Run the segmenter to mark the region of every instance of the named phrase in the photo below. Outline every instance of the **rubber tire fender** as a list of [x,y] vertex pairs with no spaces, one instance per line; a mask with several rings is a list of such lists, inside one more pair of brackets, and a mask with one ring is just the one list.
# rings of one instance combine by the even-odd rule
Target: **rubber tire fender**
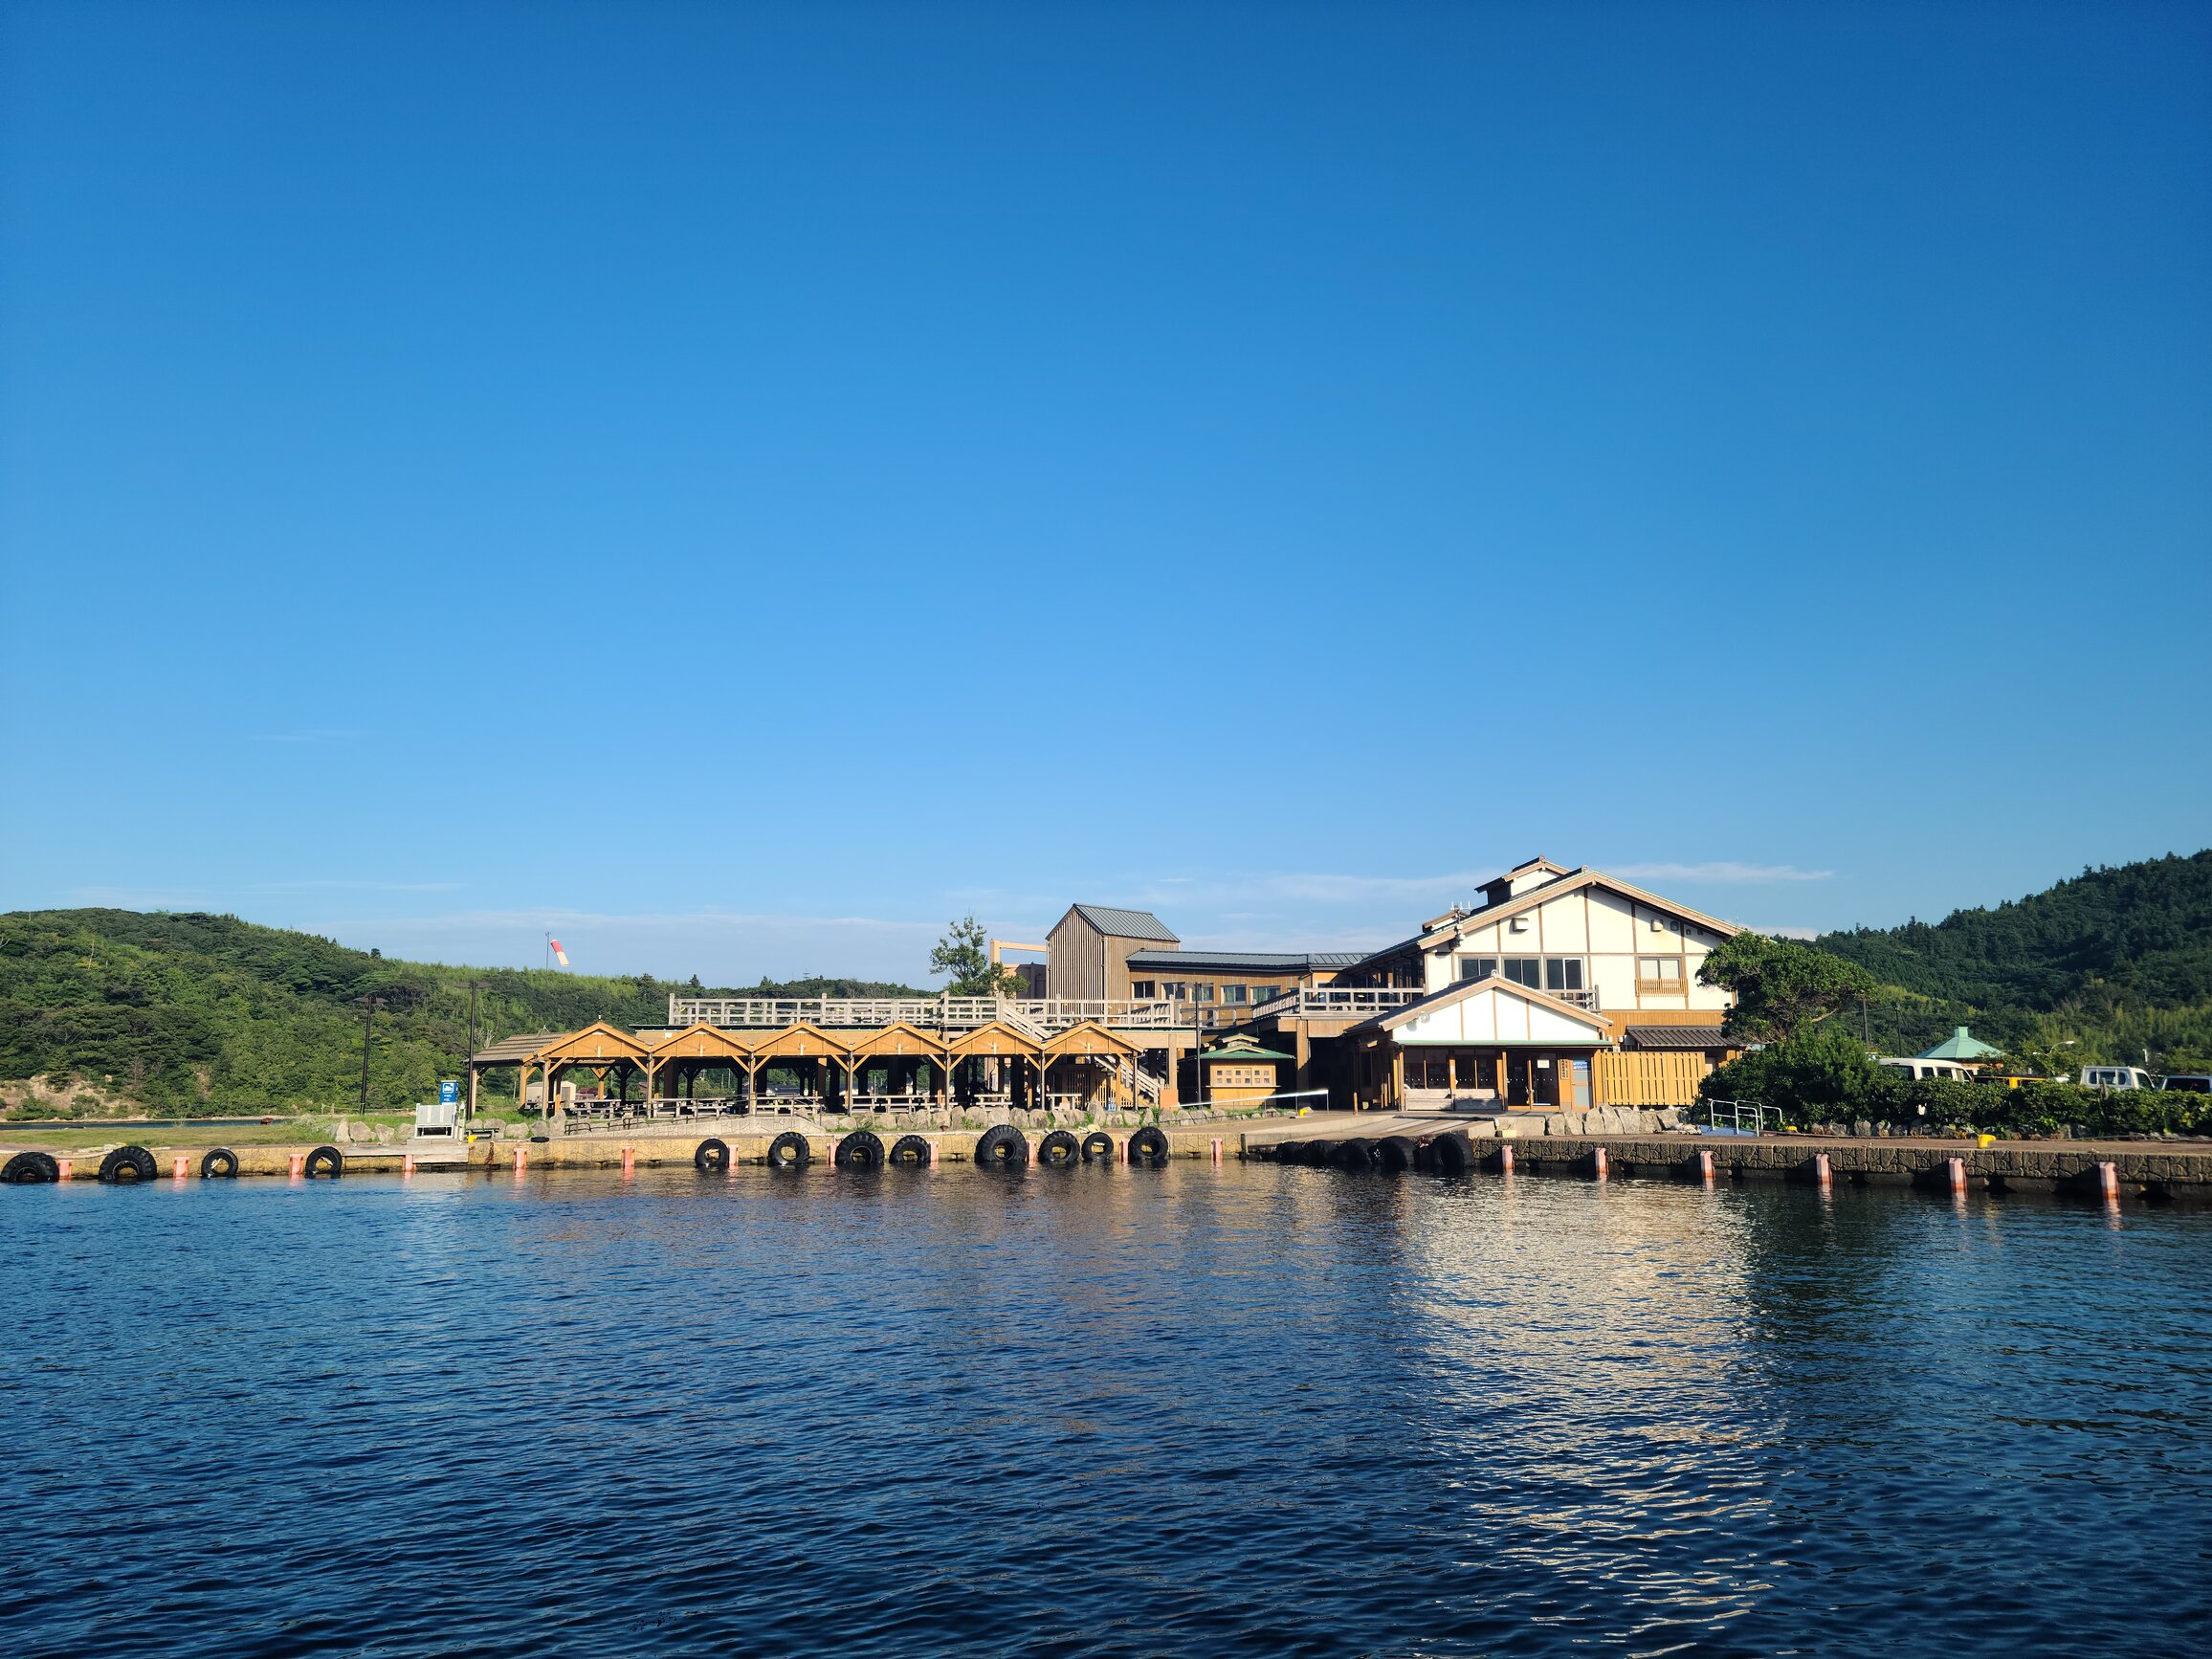
[[776,1136],[769,1145],[766,1156],[769,1166],[775,1169],[803,1170],[807,1167],[811,1158],[810,1144],[803,1134],[795,1131],[786,1131]]
[[1282,1164],[1294,1164],[1301,1161],[1307,1142],[1293,1139],[1275,1142],[1271,1150],[1273,1161]]
[[997,1125],[985,1131],[975,1144],[974,1161],[978,1166],[1009,1169],[1026,1167],[1029,1161],[1029,1145],[1026,1137],[1012,1125]]
[[309,1180],[317,1179],[320,1171],[326,1171],[331,1179],[342,1179],[344,1169],[344,1157],[335,1145],[322,1145],[316,1148],[306,1155],[302,1168],[303,1177]]
[[908,1134],[899,1138],[892,1146],[888,1155],[888,1162],[893,1165],[916,1168],[927,1168],[931,1161],[931,1145],[925,1137],[914,1134]]
[[218,1146],[210,1149],[203,1157],[200,1166],[201,1179],[235,1179],[239,1172],[239,1161],[233,1149]]
[[1362,1173],[1374,1170],[1377,1166],[1378,1155],[1375,1142],[1367,1139],[1350,1139],[1338,1143],[1333,1158],[1337,1167],[1349,1173]]
[[1392,1135],[1375,1142],[1380,1168],[1385,1173],[1395,1175],[1406,1173],[1414,1168],[1419,1149],[1410,1137]]
[[1095,1130],[1086,1135],[1081,1141],[1080,1150],[1084,1162],[1112,1162],[1116,1154],[1116,1144],[1111,1135],[1102,1130]]
[[1326,1140],[1314,1140],[1306,1143],[1302,1149],[1301,1161],[1312,1167],[1329,1167],[1333,1162],[1333,1143]]
[[125,1145],[114,1149],[103,1158],[99,1170],[99,1180],[104,1183],[144,1183],[158,1179],[158,1166],[151,1152],[143,1146]]
[[13,1154],[0,1169],[0,1184],[28,1184],[57,1183],[59,1179],[59,1165],[52,1156],[41,1151],[24,1151]]
[[1474,1163],[1471,1145],[1463,1134],[1449,1132],[1437,1136],[1427,1143],[1430,1170],[1437,1174],[1458,1176],[1468,1174]]
[[1053,1130],[1044,1137],[1037,1149],[1037,1160],[1041,1166],[1058,1168],[1071,1168],[1081,1162],[1081,1147],[1075,1137],[1068,1130]]
[[871,1131],[863,1129],[851,1132],[839,1139],[833,1150],[833,1163],[838,1169],[880,1170],[886,1163],[886,1148],[880,1138]]
[[1164,1164],[1169,1157],[1169,1142],[1163,1132],[1154,1125],[1144,1125],[1131,1135],[1127,1142],[1131,1163],[1141,1161],[1154,1166]]
[[731,1162],[731,1153],[728,1144],[718,1138],[710,1138],[700,1142],[695,1150],[694,1158],[695,1169],[703,1174],[726,1174]]

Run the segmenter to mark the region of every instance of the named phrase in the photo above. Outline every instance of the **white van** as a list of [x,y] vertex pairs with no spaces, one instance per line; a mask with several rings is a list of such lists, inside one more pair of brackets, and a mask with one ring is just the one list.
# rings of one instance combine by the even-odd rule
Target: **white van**
[[2092,1066],[2082,1069],[2080,1087],[2109,1091],[2150,1089],[2155,1086],[2151,1075],[2139,1068],[2121,1066]]
[[1956,1061],[1912,1057],[1881,1057],[1878,1062],[1881,1066],[1897,1069],[1915,1080],[1937,1077],[1959,1081],[1972,1081],[1976,1076],[1974,1070]]

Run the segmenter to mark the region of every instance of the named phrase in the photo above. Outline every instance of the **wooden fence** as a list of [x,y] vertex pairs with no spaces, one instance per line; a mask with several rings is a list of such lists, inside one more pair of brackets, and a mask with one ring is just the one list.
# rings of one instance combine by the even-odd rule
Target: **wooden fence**
[[1681,1106],[1692,1103],[1709,1067],[1702,1053],[1680,1051],[1599,1051],[1593,1061],[1593,1094],[1596,1104],[1643,1107]]

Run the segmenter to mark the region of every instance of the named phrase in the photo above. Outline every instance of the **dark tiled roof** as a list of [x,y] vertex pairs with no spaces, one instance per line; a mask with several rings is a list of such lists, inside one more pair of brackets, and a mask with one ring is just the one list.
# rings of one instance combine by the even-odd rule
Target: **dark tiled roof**
[[1638,1050],[1683,1050],[1701,1051],[1737,1046],[1724,1037],[1719,1026],[1698,1025],[1680,1026],[1676,1025],[1641,1026],[1629,1025],[1624,1030],[1624,1046]]
[[1131,968],[1148,968],[1165,971],[1179,968],[1193,971],[1258,971],[1299,972],[1343,968],[1364,960],[1364,953],[1349,952],[1296,953],[1139,950],[1126,959]]
[[1181,940],[1149,912],[1077,903],[1072,908],[1102,934],[1109,937],[1152,940],[1178,944]]

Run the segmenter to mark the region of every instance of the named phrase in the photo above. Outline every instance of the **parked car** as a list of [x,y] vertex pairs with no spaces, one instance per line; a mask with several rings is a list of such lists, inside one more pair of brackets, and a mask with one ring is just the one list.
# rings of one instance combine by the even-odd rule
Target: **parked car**
[[2167,1074],[2158,1080],[2158,1088],[2167,1091],[2204,1094],[2212,1094],[2212,1074]]
[[1914,1080],[1937,1077],[1959,1081],[1974,1081],[1977,1075],[1975,1069],[1956,1061],[1912,1057],[1880,1057],[1878,1063],[1882,1066],[1899,1070]]
[[2139,1068],[2123,1066],[2093,1066],[2084,1068],[2081,1073],[2080,1087],[2109,1091],[2145,1090],[2157,1087],[2151,1074]]

